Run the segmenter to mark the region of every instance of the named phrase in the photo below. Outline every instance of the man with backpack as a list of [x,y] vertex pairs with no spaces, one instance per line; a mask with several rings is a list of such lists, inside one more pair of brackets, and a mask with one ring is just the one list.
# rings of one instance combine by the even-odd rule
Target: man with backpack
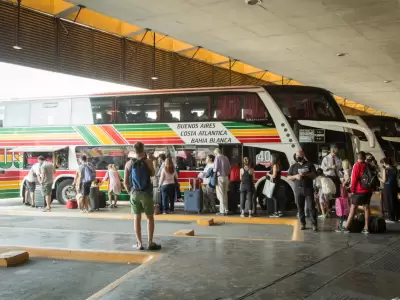
[[89,201],[90,190],[92,183],[96,178],[96,173],[95,168],[92,164],[88,162],[88,159],[86,155],[82,155],[81,158],[81,164],[78,171],[79,173],[79,194],[80,192],[82,198],[82,202],[80,206],[81,210],[81,212],[86,213],[90,212],[90,199]]
[[152,195],[153,191],[153,187],[150,178],[155,175],[155,171],[152,162],[145,157],[144,146],[142,142],[137,142],[134,146],[134,150],[129,153],[130,160],[125,164],[124,179],[125,190],[130,191],[130,196],[131,210],[135,217],[135,232],[137,240],[137,243],[134,247],[139,250],[145,250],[142,243],[141,224],[141,214],[145,213],[147,218],[148,226],[148,250],[160,250],[162,246],[153,242],[154,227],[154,204]]
[[366,152],[360,151],[357,155],[358,162],[354,166],[352,171],[351,180],[351,185],[350,189],[352,194],[351,201],[351,206],[349,215],[347,221],[339,231],[345,233],[349,233],[352,222],[359,205],[360,206],[364,206],[365,216],[365,224],[362,233],[367,234],[369,233],[368,228],[370,217],[370,202],[374,188],[376,188],[379,183],[378,177],[373,171],[372,167],[366,162]]

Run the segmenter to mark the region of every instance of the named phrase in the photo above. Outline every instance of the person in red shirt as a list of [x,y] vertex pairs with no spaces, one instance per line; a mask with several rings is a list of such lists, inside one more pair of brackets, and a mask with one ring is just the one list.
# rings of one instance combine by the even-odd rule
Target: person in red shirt
[[368,163],[366,161],[366,152],[360,151],[357,155],[358,162],[354,166],[352,171],[350,191],[353,194],[351,198],[351,206],[349,215],[346,223],[342,228],[341,232],[348,233],[353,219],[356,212],[359,206],[364,206],[365,216],[365,224],[362,233],[368,234],[368,227],[370,216],[370,202],[372,195],[372,190],[364,187],[361,185],[360,180],[367,167]]

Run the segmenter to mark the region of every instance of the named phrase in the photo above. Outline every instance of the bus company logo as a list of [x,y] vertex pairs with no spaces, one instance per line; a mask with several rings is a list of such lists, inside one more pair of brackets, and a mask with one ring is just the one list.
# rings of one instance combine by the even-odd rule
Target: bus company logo
[[183,141],[187,144],[219,144],[240,143],[230,132],[225,126],[218,122],[206,122],[204,123],[191,123],[169,124],[172,130],[176,132]]

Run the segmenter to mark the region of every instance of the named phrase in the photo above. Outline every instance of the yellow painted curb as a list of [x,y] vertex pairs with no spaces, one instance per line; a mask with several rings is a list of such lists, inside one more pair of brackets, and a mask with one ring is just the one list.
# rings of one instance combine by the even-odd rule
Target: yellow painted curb
[[129,263],[142,264],[147,263],[158,258],[160,254],[151,252],[117,251],[107,251],[85,250],[56,249],[52,248],[40,248],[18,247],[5,246],[7,247],[0,247],[0,251],[24,251],[28,252],[30,257],[36,257],[50,259],[84,261],[93,261],[113,263]]
[[22,264],[28,260],[29,260],[29,256],[28,252],[19,250],[12,250],[14,251],[10,251],[3,253],[0,254],[0,267],[9,267],[16,266]]
[[182,229],[174,233],[174,235],[179,236],[194,236],[195,234],[194,230],[192,229]]

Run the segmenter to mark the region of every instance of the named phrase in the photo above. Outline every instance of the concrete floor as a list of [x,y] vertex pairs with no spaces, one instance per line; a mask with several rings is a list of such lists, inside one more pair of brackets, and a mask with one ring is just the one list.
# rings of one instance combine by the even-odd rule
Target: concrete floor
[[[385,300],[400,297],[400,285],[396,284],[400,274],[400,224],[388,224],[388,233],[366,236],[359,234],[349,234],[333,233],[337,221],[333,219],[320,222],[320,231],[315,233],[309,230],[304,232],[304,242],[287,241],[279,235],[286,235],[285,230],[271,228],[271,225],[258,225],[251,227],[247,224],[229,224],[208,228],[209,232],[203,232],[210,238],[198,237],[191,238],[168,236],[175,228],[193,226],[190,222],[181,223],[160,221],[156,223],[157,240],[162,244],[161,257],[153,263],[142,265],[140,270],[101,298],[109,300],[122,299],[247,299],[320,299]],[[0,245],[35,247],[53,247],[73,249],[82,249],[132,251],[131,245],[135,242],[132,232],[132,221],[104,220],[31,216],[0,216]],[[281,240],[259,239],[263,232],[274,232],[274,236]]]
[[31,300],[56,299],[59,300],[82,300],[86,299],[110,283],[137,267],[137,265],[118,264],[80,261],[49,260],[33,258],[27,263],[17,267],[2,269],[0,272],[0,299]]

